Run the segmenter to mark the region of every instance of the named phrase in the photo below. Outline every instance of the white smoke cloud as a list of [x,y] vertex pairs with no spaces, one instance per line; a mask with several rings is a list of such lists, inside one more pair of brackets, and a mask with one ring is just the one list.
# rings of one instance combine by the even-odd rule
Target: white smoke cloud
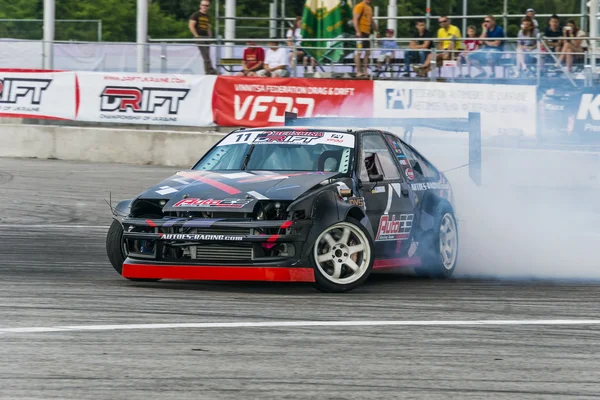
[[[446,173],[454,188],[458,211],[460,238],[459,262],[454,277],[477,277],[511,279],[561,279],[600,280],[600,154],[585,151],[577,152],[492,147],[483,146],[483,185],[479,188],[469,179],[467,167]],[[412,144],[443,171],[468,163],[467,135],[463,134],[426,134],[416,131]]]

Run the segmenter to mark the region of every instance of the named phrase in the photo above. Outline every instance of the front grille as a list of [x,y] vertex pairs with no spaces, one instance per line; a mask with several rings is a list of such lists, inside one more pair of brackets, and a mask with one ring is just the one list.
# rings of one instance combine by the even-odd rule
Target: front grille
[[195,246],[195,253],[192,251],[195,255],[197,260],[226,261],[252,260],[252,248],[251,244],[236,246],[216,244],[209,244],[207,245],[201,245]]
[[[247,261],[252,260],[253,256],[252,247],[251,243],[238,243],[234,244],[199,244],[190,248],[191,253],[197,260],[216,261]],[[195,233],[223,235],[247,235],[251,234],[251,230],[247,228],[221,228],[217,229],[211,228],[200,228],[194,229]]]

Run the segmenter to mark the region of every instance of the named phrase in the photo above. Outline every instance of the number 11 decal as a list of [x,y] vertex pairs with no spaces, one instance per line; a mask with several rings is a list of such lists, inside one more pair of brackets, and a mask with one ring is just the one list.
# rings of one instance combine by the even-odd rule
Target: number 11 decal
[[[252,133],[248,133],[244,134],[240,134],[235,137],[237,138],[235,142],[237,143],[241,142],[245,142],[249,141],[251,134]],[[242,137],[244,137],[243,141],[242,138]]]

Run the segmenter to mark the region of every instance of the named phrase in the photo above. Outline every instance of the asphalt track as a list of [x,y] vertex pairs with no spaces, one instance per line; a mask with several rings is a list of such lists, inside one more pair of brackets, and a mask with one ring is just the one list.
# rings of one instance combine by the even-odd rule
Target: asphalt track
[[[104,253],[104,237],[111,217],[104,199],[112,189],[113,200],[133,195],[177,169],[40,160],[0,159],[0,270],[2,277],[0,295],[0,399],[285,399],[306,398],[349,399],[432,398],[510,398],[599,397],[600,389],[598,370],[600,285],[537,281],[528,283],[458,279],[443,282],[422,280],[401,274],[374,275],[361,289],[341,295],[323,294],[304,284],[193,283],[167,282],[148,284],[127,282],[113,271]],[[327,325],[327,321],[346,321],[346,325]],[[501,321],[485,325],[472,321]]]

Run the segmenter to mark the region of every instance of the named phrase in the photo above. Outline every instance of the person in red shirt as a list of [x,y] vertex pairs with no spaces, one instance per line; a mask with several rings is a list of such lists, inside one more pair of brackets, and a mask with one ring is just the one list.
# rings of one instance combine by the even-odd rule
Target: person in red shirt
[[256,74],[259,70],[263,69],[263,65],[265,57],[265,52],[263,48],[257,47],[255,42],[253,40],[252,36],[247,43],[248,47],[244,51],[243,55],[242,68],[244,69],[235,75],[240,76],[256,76]]
[[481,44],[477,37],[477,31],[475,25],[470,25],[467,29],[467,39],[464,40],[465,51],[459,54],[456,65],[459,69],[459,73],[457,77],[462,77],[462,65],[463,59],[466,63],[468,68],[468,73],[464,77],[470,77],[471,73],[471,66],[469,58],[467,53],[474,51],[478,49],[480,44]]

